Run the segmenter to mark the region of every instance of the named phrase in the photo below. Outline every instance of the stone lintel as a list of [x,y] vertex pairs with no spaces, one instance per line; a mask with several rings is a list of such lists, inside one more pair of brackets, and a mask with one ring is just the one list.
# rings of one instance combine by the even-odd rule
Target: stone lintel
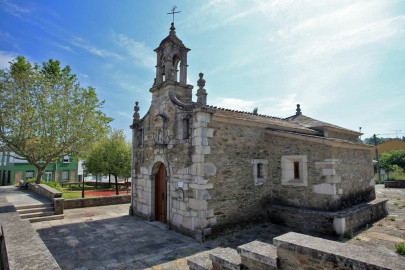
[[258,261],[262,263],[273,267],[277,267],[277,248],[274,246],[270,244],[265,243],[258,241],[254,241],[249,243],[248,243],[238,247],[237,252],[243,257],[244,257]]
[[241,258],[239,254],[238,254],[236,250],[229,248],[221,248],[213,251],[209,256],[209,257],[213,263],[216,263],[227,269],[238,270],[240,270],[242,265],[241,262]]
[[273,244],[279,249],[283,249],[293,253],[297,253],[309,256],[318,259],[324,260],[328,262],[339,262],[339,265],[356,269],[402,269],[405,264],[405,258],[385,253],[382,253],[377,250],[367,249],[362,247],[319,238],[297,233],[290,232],[273,239]]
[[213,184],[211,183],[203,185],[197,184],[190,184],[189,187],[195,189],[201,189],[205,190],[209,189],[213,189]]

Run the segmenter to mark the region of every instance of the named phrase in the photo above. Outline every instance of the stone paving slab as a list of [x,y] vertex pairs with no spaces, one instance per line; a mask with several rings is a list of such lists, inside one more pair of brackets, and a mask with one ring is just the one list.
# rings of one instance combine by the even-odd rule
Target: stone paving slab
[[0,188],[0,197],[3,196],[7,198],[8,202],[13,203],[15,207],[16,206],[29,205],[41,204],[45,204],[52,203],[52,202],[45,198],[39,195],[28,190],[21,190],[16,186],[3,186],[1,187]]
[[[164,226],[156,227],[142,219],[128,215],[129,204],[105,206],[65,210],[65,219],[58,222],[47,221],[32,224],[59,264],[62,269],[115,269],[120,270],[133,269],[164,270],[168,269],[179,270],[184,270],[188,269],[186,258],[220,247],[229,247],[235,249],[239,246],[256,240],[272,244],[273,238],[291,231],[289,228],[269,223],[253,227],[249,229],[216,238],[201,244],[188,237],[179,234],[171,230],[166,230]],[[389,209],[389,216],[354,233],[354,239],[340,239],[336,237],[322,237],[328,239],[380,250],[389,254],[394,254],[394,244],[401,240],[405,235],[405,216],[405,207],[401,207],[405,201],[405,190],[384,189],[381,185],[376,188],[378,198],[390,198]],[[390,219],[395,215],[395,221]]]

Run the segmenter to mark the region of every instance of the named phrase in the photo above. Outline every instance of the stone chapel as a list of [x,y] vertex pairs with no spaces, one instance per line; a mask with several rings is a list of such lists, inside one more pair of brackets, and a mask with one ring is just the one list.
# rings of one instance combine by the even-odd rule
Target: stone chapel
[[358,137],[361,133],[317,120],[303,115],[298,104],[295,114],[287,118],[281,118],[215,107],[208,105],[203,73],[199,74],[197,97],[193,102],[192,92],[193,86],[187,84],[187,55],[189,50],[177,36],[173,22],[169,34],[154,51],[157,55],[156,77],[151,88],[152,102],[147,113],[141,119],[137,101],[131,127],[133,136],[132,195],[130,213],[149,220],[164,223],[169,227],[202,241],[210,234],[217,234],[228,229],[263,222],[272,222],[288,226],[304,232],[310,231],[341,235],[387,214],[386,202],[375,200],[374,177],[371,147],[358,143]]

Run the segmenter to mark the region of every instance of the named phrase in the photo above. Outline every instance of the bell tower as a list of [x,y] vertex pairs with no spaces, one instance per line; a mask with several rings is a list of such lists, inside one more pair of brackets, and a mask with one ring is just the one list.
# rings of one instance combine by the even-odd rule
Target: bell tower
[[158,48],[154,50],[157,54],[156,77],[156,84],[158,85],[165,81],[169,81],[178,82],[183,85],[186,85],[187,81],[187,54],[190,49],[185,47],[183,43],[176,35],[174,24],[175,23],[171,23],[171,26],[169,36],[162,40]]
[[191,100],[191,92],[192,86],[187,84],[187,53],[190,51],[177,36],[173,21],[171,24],[169,35],[161,41],[159,47],[154,50],[157,54],[156,75],[155,81],[150,91],[154,93],[160,89],[162,90],[170,86],[170,90],[174,90],[180,95],[179,98]]

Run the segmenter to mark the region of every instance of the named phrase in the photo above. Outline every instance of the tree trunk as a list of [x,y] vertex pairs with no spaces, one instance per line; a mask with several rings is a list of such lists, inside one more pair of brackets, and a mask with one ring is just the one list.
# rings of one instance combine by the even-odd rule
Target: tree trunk
[[111,174],[109,174],[109,189],[111,186]]
[[98,174],[97,176],[96,174],[96,178],[95,187],[97,187]]
[[115,179],[116,191],[116,195],[119,195],[118,186],[118,184],[117,175],[114,175]]
[[45,168],[37,169],[37,173],[36,182],[37,184],[41,184],[42,176],[44,175],[46,168],[45,166]]

